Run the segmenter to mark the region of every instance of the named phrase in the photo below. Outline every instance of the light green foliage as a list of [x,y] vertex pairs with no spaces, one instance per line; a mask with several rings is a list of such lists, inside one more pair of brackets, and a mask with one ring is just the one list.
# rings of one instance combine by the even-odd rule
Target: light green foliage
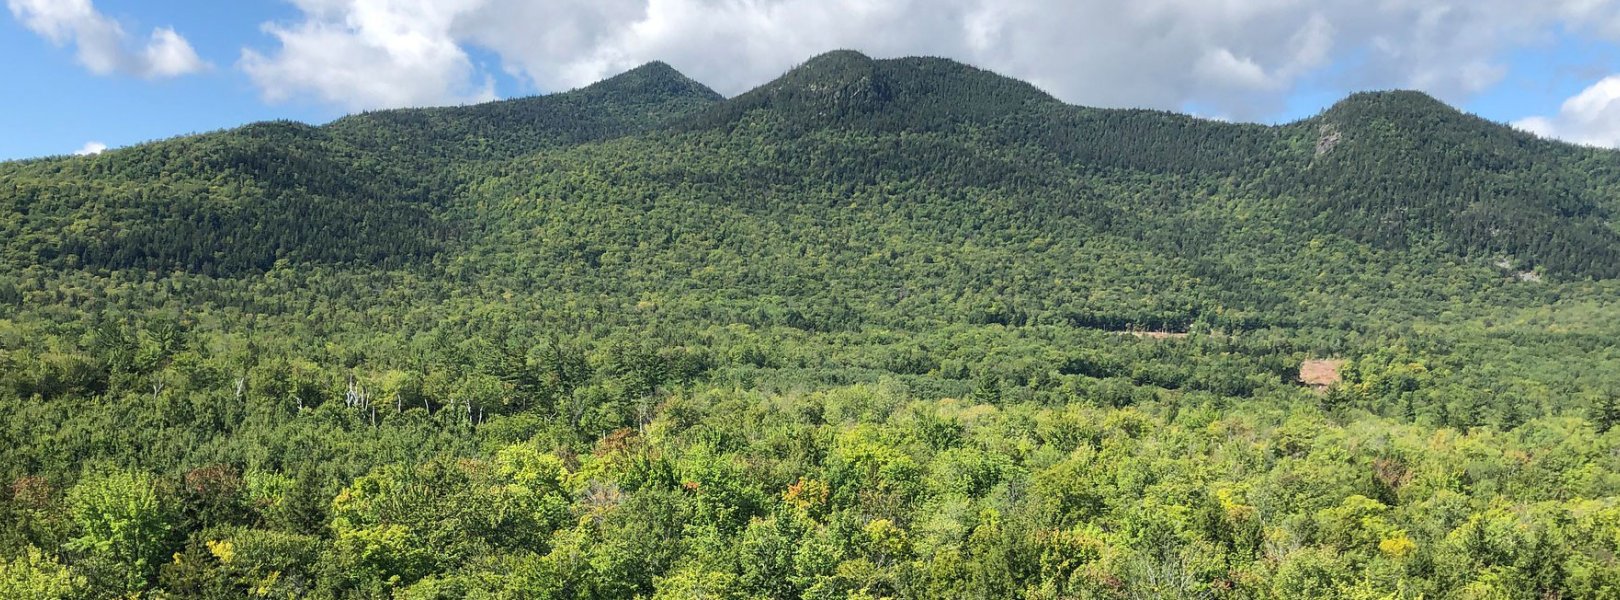
[[354,580],[359,589],[374,593],[415,581],[430,573],[436,558],[435,552],[421,541],[417,533],[404,525],[390,524],[358,528],[340,528],[336,530],[332,553],[333,566],[345,577]]
[[691,569],[678,571],[657,581],[657,590],[652,597],[655,600],[743,600],[747,597],[737,584],[735,575],[721,572],[708,572]]
[[86,582],[83,576],[75,574],[57,560],[34,547],[27,547],[22,556],[0,563],[0,597],[21,600],[65,600],[80,597],[86,589]]
[[68,492],[67,502],[79,534],[66,545],[68,549],[106,565],[108,580],[100,583],[120,586],[127,591],[136,592],[147,589],[159,565],[164,562],[175,538],[174,506],[160,500],[156,488],[156,480],[145,473],[118,470],[88,475]]

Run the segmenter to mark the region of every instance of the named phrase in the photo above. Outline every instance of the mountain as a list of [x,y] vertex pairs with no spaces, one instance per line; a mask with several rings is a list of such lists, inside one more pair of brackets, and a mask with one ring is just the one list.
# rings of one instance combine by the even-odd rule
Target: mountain
[[[68,179],[94,186],[117,179],[125,190],[86,197],[21,190],[10,196],[50,195],[53,203],[28,208],[60,216],[53,224],[27,225],[18,234],[49,232],[76,218],[88,239],[33,244],[10,252],[48,262],[69,254],[85,265],[181,268],[227,273],[266,268],[277,259],[397,264],[433,254],[463,223],[437,219],[465,184],[469,164],[491,165],[551,149],[567,149],[633,135],[651,139],[685,134],[761,135],[786,142],[810,132],[838,129],[866,135],[931,134],[929,165],[951,165],[943,183],[1029,177],[1043,194],[1066,193],[1050,172],[1013,174],[1026,165],[1053,163],[1089,180],[1133,172],[1174,177],[1183,186],[1168,192],[1179,207],[1197,212],[1217,186],[1295,221],[1296,237],[1329,232],[1394,250],[1436,242],[1452,253],[1486,262],[1505,260],[1559,277],[1620,277],[1620,235],[1612,224],[1616,203],[1608,193],[1620,176],[1598,152],[1544,141],[1456,111],[1420,93],[1359,94],[1308,120],[1278,127],[1227,124],[1150,111],[1097,110],[1064,105],[1031,85],[944,59],[877,60],[843,50],[818,57],[755,90],[728,101],[659,62],[572,92],[463,107],[385,111],[347,117],[320,129],[275,123],[143,146],[103,158],[25,163],[7,169],[47,186]],[[191,231],[194,248],[163,247],[141,222],[83,223],[87,215],[157,210],[157,220]],[[264,197],[246,207],[209,200],[198,191],[223,177]],[[845,167],[907,178],[910,158],[864,156]],[[298,223],[273,223],[285,215],[308,215]],[[163,189],[152,189],[157,173],[169,174]],[[1002,154],[1003,160],[984,161],[986,150]],[[803,168],[795,177],[819,175]]]
[[1471,256],[1501,256],[1563,276],[1610,278],[1620,276],[1620,233],[1614,225],[1618,205],[1610,192],[1620,174],[1606,153],[1554,143],[1456,111],[1423,94],[1398,92],[1354,95],[1315,118],[1294,126],[1317,136],[1313,160],[1307,173],[1282,178],[1305,188],[1305,201],[1296,213],[1301,220],[1313,218],[1320,228],[1335,229],[1359,239],[1400,247],[1431,237],[1458,253]]
[[728,100],[659,62],[575,91],[468,106],[370,112],[319,126],[277,121],[82,156],[0,164],[0,524],[0,597],[619,598],[1024,598],[1605,597],[1620,587],[1620,345],[1620,154],[1538,139],[1410,91],[1356,94],[1310,118],[1275,126],[1225,123],[1166,112],[1071,107],[1027,83],[938,57],[880,60],[844,50],[813,58],[761,87]]
[[417,160],[505,160],[544,149],[579,144],[646,131],[724,100],[720,95],[661,62],[654,62],[592,85],[569,92],[462,107],[380,111],[343,118],[324,128],[361,149]]
[[[1433,241],[1457,255],[1506,260],[1561,276],[1609,278],[1620,276],[1620,235],[1613,224],[1617,207],[1610,193],[1620,176],[1600,152],[1551,142],[1464,114],[1419,92],[1358,93],[1312,119],[1277,127],[1229,124],[1149,111],[1098,110],[1064,105],[1030,85],[947,60],[917,58],[879,61],[845,50],[818,57],[767,85],[690,117],[684,127],[714,127],[748,118],[777,122],[790,137],[808,129],[835,127],[861,131],[952,132],[988,138],[999,148],[1035,145],[1067,165],[1234,182],[1236,194],[1273,204],[1267,207],[1308,226],[1300,235],[1331,232],[1387,248],[1406,248]],[[1199,190],[1182,190],[1177,194],[1196,202]]]
[[85,160],[68,158],[12,164],[0,173],[11,187],[4,200],[16,226],[8,254],[24,263],[69,264],[101,268],[182,269],[211,274],[238,274],[269,269],[275,262],[358,263],[395,266],[432,257],[457,228],[435,217],[461,183],[457,172],[469,161],[491,161],[643,131],[718,101],[720,96],[658,62],[584,88],[565,93],[457,108],[386,111],[348,117],[319,128],[293,123],[262,123],[233,130],[149,144]]
[[1034,86],[942,58],[909,58],[877,61],[853,51],[837,51],[814,58],[772,82],[691,117],[683,125],[689,128],[717,127],[742,119],[759,110],[787,116],[800,127],[842,126],[882,131],[923,131],[970,123],[985,123],[1041,107],[1057,106],[1059,102]]
[[158,142],[84,159],[71,158],[13,163],[0,168],[0,210],[9,225],[5,257],[12,270],[36,264],[59,268],[176,270],[225,275],[264,271],[283,259],[299,262],[361,262],[394,267],[435,253],[444,235],[434,224],[433,205],[437,191],[428,188],[412,165],[388,161],[345,143],[324,130],[297,123],[260,123],[229,131]]

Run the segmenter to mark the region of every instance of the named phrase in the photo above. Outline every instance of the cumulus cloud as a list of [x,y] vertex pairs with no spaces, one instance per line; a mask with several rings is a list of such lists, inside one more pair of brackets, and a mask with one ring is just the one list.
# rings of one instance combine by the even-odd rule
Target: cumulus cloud
[[478,74],[469,57],[451,33],[458,16],[482,3],[477,0],[295,0],[295,4],[304,11],[307,19],[295,25],[266,24],[265,30],[279,41],[281,47],[272,57],[251,49],[244,50],[240,65],[261,89],[266,99],[274,102],[309,96],[319,101],[354,109],[362,109],[479,101],[494,99],[492,79]]
[[77,156],[88,156],[100,154],[106,151],[108,147],[105,143],[97,141],[90,141],[78,150],[73,153]]
[[1586,145],[1606,147],[1620,147],[1620,75],[1613,75],[1600,81],[1565,101],[1556,115],[1531,117],[1515,122],[1514,126],[1544,137],[1555,138]]
[[281,46],[270,51],[244,50],[243,65],[272,100],[307,95],[349,107],[376,107],[489,98],[488,76],[469,61],[466,48],[477,47],[499,56],[504,70],[550,92],[584,85],[651,60],[664,60],[727,95],[761,84],[816,53],[850,47],[876,56],[935,55],[958,59],[1037,83],[1062,99],[1078,104],[1179,109],[1193,103],[1241,119],[1263,119],[1280,113],[1289,94],[1308,81],[1349,90],[1367,88],[1419,88],[1456,103],[1498,83],[1506,71],[1499,57],[1510,48],[1542,41],[1562,30],[1620,39],[1620,0],[1210,0],[444,0],[292,0],[303,12],[299,22],[266,26]]
[[79,62],[92,72],[101,75],[119,73],[154,79],[176,77],[204,70],[207,66],[186,40],[171,28],[155,28],[144,44],[134,43],[118,22],[100,13],[89,0],[7,0],[8,7],[15,18],[25,26],[58,46],[75,45]]

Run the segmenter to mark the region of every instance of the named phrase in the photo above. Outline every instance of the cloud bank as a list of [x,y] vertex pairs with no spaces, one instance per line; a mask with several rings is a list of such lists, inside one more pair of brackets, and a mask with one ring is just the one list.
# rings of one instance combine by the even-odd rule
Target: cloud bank
[[1517,127],[1544,137],[1559,139],[1579,144],[1604,147],[1620,147],[1620,75],[1614,75],[1605,78],[1564,102],[1556,116],[1534,116],[1512,123]]
[[119,23],[100,13],[89,0],[7,0],[8,7],[15,18],[27,28],[59,46],[75,45],[79,62],[97,75],[123,74],[152,79],[173,78],[198,72],[207,68],[207,64],[198,56],[187,40],[170,28],[165,27],[154,29],[144,44],[134,43]]
[[90,141],[73,153],[76,156],[88,156],[100,154],[109,149],[108,145],[102,142],[96,141]]
[[1620,39],[1620,2],[1609,0],[1318,0],[443,0],[291,0],[303,13],[299,22],[265,26],[280,46],[271,50],[244,49],[242,64],[270,100],[309,97],[353,109],[475,101],[493,97],[489,76],[476,68],[467,50],[478,47],[499,56],[503,69],[546,92],[574,88],[652,60],[664,60],[728,95],[765,82],[813,54],[850,47],[878,56],[935,55],[958,59],[1035,82],[1069,103],[1181,109],[1192,103],[1238,119],[1263,119],[1280,113],[1290,93],[1311,82],[1337,89],[1419,88],[1456,103],[1499,82],[1506,71],[1499,59],[1506,50],[1541,40],[1561,29]]
[[294,0],[305,15],[305,21],[293,25],[265,24],[265,31],[277,39],[281,47],[271,56],[246,48],[239,64],[260,88],[268,101],[276,102],[308,96],[324,103],[355,109],[466,103],[495,98],[492,79],[477,72],[457,37],[449,33],[457,28],[457,19],[483,3],[477,0]]

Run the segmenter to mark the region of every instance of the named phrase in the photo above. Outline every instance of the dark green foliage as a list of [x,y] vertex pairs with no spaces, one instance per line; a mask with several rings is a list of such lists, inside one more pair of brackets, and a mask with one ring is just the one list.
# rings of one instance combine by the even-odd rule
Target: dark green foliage
[[728,127],[762,112],[781,118],[796,132],[830,126],[893,132],[949,130],[962,125],[987,125],[1036,108],[1060,105],[1056,100],[1033,86],[945,59],[917,58],[877,61],[847,49],[818,56],[773,82],[685,119],[679,126],[691,129]]
[[1319,154],[1304,173],[1278,175],[1305,189],[1297,218],[1374,243],[1406,247],[1432,237],[1464,256],[1509,257],[1511,262],[1564,276],[1620,277],[1620,232],[1611,225],[1618,207],[1601,190],[1614,185],[1615,168],[1592,155],[1598,152],[1549,142],[1459,112],[1419,93],[1393,92],[1356,95],[1297,128],[1317,127],[1319,136],[1342,138],[1329,151]]
[[1612,429],[1615,425],[1620,424],[1620,395],[1610,393],[1600,396],[1592,409],[1590,417],[1599,433],[1605,433]]
[[228,132],[173,140],[81,160],[45,161],[0,168],[0,214],[20,230],[6,242],[6,256],[15,268],[34,263],[52,267],[165,272],[176,270],[224,276],[266,271],[278,263],[342,263],[397,267],[432,257],[451,233],[433,217],[435,196],[404,165],[365,155],[332,139],[327,132],[294,123],[265,123]]
[[509,159],[539,151],[644,132],[723,100],[718,94],[657,61],[593,85],[565,93],[462,107],[379,111],[342,118],[326,127],[333,135],[367,151],[423,165],[441,165],[464,161],[483,161]]

